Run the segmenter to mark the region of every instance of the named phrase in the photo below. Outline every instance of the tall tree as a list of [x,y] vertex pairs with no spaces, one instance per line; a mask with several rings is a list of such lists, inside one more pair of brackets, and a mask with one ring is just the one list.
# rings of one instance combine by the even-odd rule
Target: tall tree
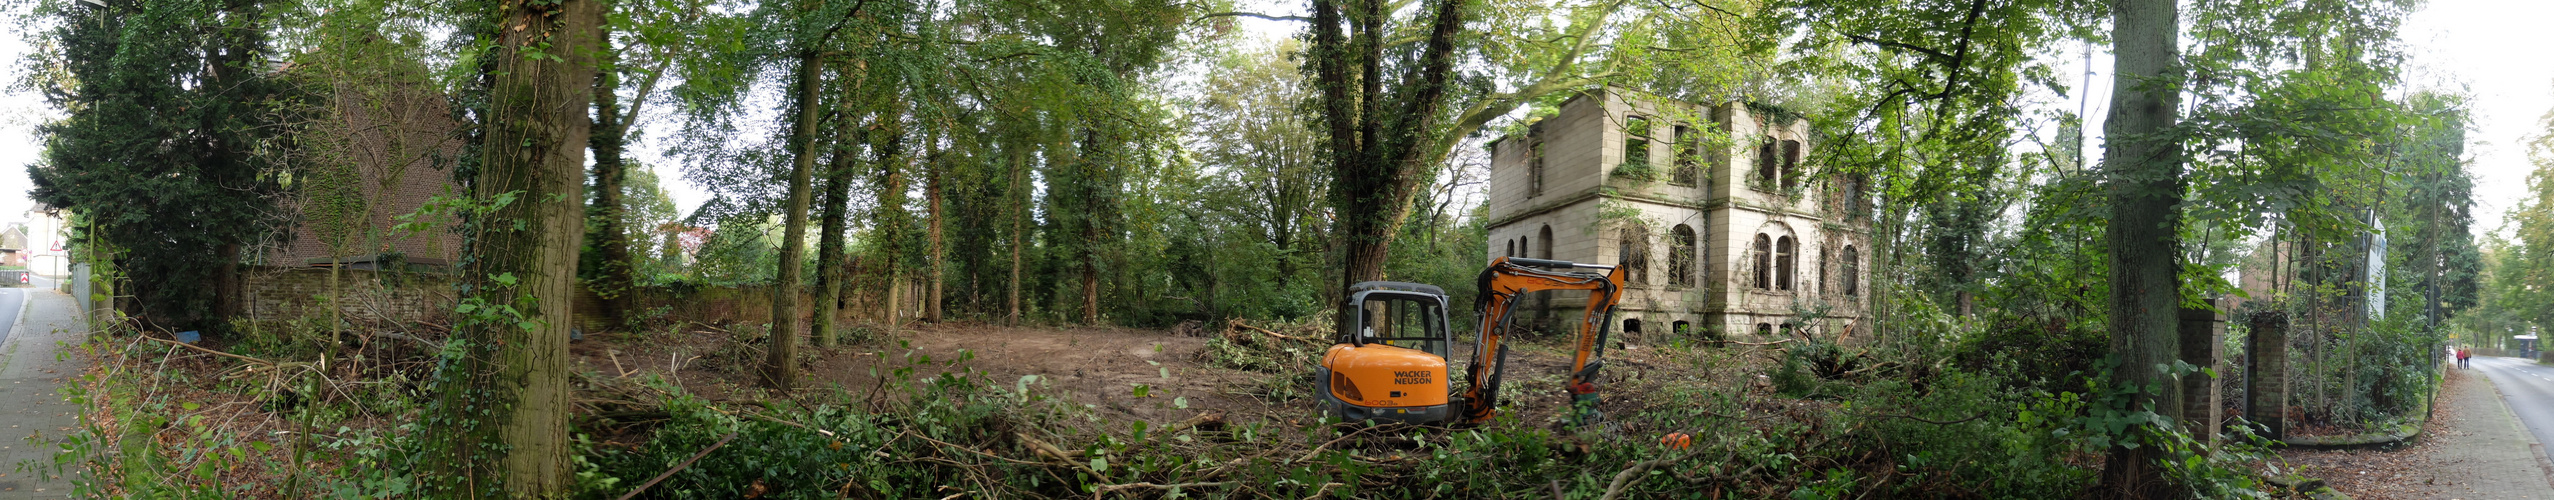
[[455,497],[555,498],[572,493],[568,353],[577,262],[584,229],[584,165],[591,124],[589,117],[603,8],[597,0],[560,0],[552,2],[506,2],[494,7],[494,62],[482,67],[488,87],[475,177],[470,180],[471,197],[480,209],[469,221],[461,316],[454,335],[468,354],[439,377],[440,400],[428,422],[436,453],[428,459],[444,470],[432,472]]
[[585,285],[602,299],[600,315],[614,328],[624,325],[625,299],[636,283],[627,232],[623,226],[623,191],[627,170],[623,157],[630,118],[624,115],[618,97],[620,83],[618,51],[613,50],[612,32],[607,28],[600,32],[602,66],[594,83],[592,132],[588,144],[594,156],[592,178],[594,190],[589,211],[589,242],[594,248],[593,262],[585,262],[583,266],[593,270]]
[[817,157],[817,134],[824,58],[818,41],[800,49],[794,96],[796,113],[791,139],[794,158],[787,178],[788,192],[785,207],[778,276],[772,289],[773,306],[763,374],[766,385],[784,391],[792,390],[796,376],[796,347],[804,333],[799,326],[798,317],[804,310],[798,299],[803,277],[806,228],[810,202],[810,184]]
[[[811,335],[817,347],[833,347],[839,342],[839,329],[835,323],[838,318],[844,282],[848,277],[845,268],[845,232],[848,228],[850,188],[856,179],[852,175],[858,153],[857,128],[846,104],[836,109],[844,118],[836,126],[837,131],[829,165],[822,180],[824,191],[818,216],[820,228],[814,301],[815,312],[811,327]],[[848,84],[852,81],[847,75],[841,79]],[[846,103],[851,100],[847,97],[841,101]]]
[[[1386,64],[1386,57],[1413,52],[1387,49],[1383,41],[1394,25],[1384,2],[1316,0],[1306,61],[1317,90],[1318,125],[1325,134],[1336,220],[1333,233],[1342,252],[1342,288],[1354,283],[1382,278],[1394,234],[1398,233],[1420,184],[1429,178],[1432,148],[1452,82],[1458,38],[1463,32],[1465,10],[1460,0],[1439,0],[1430,4],[1421,40],[1412,60]],[[1398,79],[1385,73],[1387,67],[1404,68]],[[1339,310],[1343,323],[1351,310]]]
[[[2182,414],[2178,385],[2168,368],[2178,361],[2177,317],[2181,301],[2179,275],[2181,271],[2178,214],[2183,185],[2181,144],[2174,132],[2180,104],[2179,8],[2175,0],[2118,0],[2112,5],[2116,63],[2111,112],[2104,126],[2108,145],[2104,153],[2111,212],[2106,238],[2111,250],[2111,348],[2118,361],[2109,382],[2115,387],[2140,389],[2130,408],[2146,410],[2168,420]],[[2109,451],[2103,475],[2104,489],[2121,498],[2163,498],[2173,490],[2160,465],[2162,447],[2114,445]]]
[[273,167],[254,152],[271,137],[274,101],[295,98],[270,70],[268,3],[260,1],[177,0],[72,2],[38,12],[59,17],[51,37],[60,49],[37,54],[40,74],[61,76],[30,79],[50,103],[67,112],[63,119],[39,128],[46,141],[43,161],[30,169],[34,200],[53,207],[73,209],[89,227],[85,242],[117,256],[107,266],[123,276],[147,323],[175,329],[218,329],[226,318],[208,311],[229,312],[238,281],[234,275],[241,245],[275,223],[272,197],[283,188],[262,172]]

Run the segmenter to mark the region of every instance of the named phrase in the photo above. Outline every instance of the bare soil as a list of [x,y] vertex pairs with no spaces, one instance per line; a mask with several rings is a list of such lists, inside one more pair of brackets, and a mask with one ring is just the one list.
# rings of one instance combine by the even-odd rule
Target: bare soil
[[[913,374],[916,380],[941,373],[972,369],[986,380],[1007,387],[1027,376],[1036,376],[1039,390],[1066,395],[1095,413],[1105,425],[1124,426],[1129,418],[1161,423],[1179,421],[1213,409],[1225,412],[1229,422],[1265,421],[1299,423],[1314,416],[1311,381],[1300,376],[1229,369],[1208,364],[1199,355],[1211,337],[1228,333],[1203,328],[1143,329],[1108,327],[1015,327],[966,323],[914,324],[885,339],[833,349],[818,349],[803,375],[802,390],[841,391],[860,398],[878,392],[890,372],[928,357],[928,367]],[[659,374],[693,392],[715,400],[765,400],[751,368],[760,358],[759,346],[735,346],[730,333],[704,327],[676,335],[610,334],[574,343],[579,370],[605,377]],[[1668,379],[1704,383],[1706,378],[1733,378],[1720,383],[1748,383],[1734,378],[1753,371],[1741,366],[1762,362],[1734,351],[1695,352],[1619,346],[1607,352],[1605,413],[1619,415],[1640,411],[1652,404],[1649,395]],[[1558,424],[1569,396],[1561,390],[1572,354],[1555,339],[1527,339],[1512,345],[1503,399],[1522,411],[1526,422]],[[1291,383],[1291,392],[1270,389]]]

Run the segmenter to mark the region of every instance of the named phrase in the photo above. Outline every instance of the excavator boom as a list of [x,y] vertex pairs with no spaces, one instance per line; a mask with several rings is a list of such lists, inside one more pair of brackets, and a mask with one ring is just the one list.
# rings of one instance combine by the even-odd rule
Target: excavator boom
[[1589,292],[1587,305],[1575,331],[1573,358],[1567,388],[1574,396],[1574,404],[1582,404],[1589,413],[1597,401],[1596,377],[1602,366],[1601,352],[1609,334],[1612,314],[1621,297],[1623,271],[1616,267],[1551,260],[1504,257],[1496,260],[1479,275],[1476,308],[1480,318],[1476,346],[1466,377],[1471,384],[1458,398],[1458,420],[1469,423],[1485,422],[1494,417],[1505,360],[1504,336],[1513,332],[1516,302],[1530,292],[1581,290]]

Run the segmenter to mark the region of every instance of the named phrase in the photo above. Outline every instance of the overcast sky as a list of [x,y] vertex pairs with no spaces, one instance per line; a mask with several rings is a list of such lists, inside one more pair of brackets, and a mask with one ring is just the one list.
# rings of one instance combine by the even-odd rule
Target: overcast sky
[[[2470,170],[2477,178],[2478,232],[2500,230],[2507,212],[2524,197],[2529,166],[2525,142],[2543,131],[2545,114],[2554,110],[2554,50],[2554,31],[2543,24],[2554,17],[2554,2],[2527,0],[2433,0],[2409,19],[2402,32],[2412,51],[2406,81],[2414,88],[2464,89],[2474,96],[2475,129],[2469,143]],[[55,114],[35,96],[13,87],[23,76],[26,33],[0,35],[0,66],[10,87],[0,98],[0,222],[21,220],[32,203],[25,194],[31,185],[24,168],[35,160],[39,148],[31,127]],[[650,161],[685,213],[703,201],[702,191],[687,186],[671,161]],[[2092,87],[2083,96],[2091,99],[2091,117],[2102,116],[2101,104],[2107,100],[2107,60],[2097,53]],[[1245,31],[1282,37],[1297,28],[1287,24],[1245,19]],[[658,144],[641,144],[634,148],[643,158],[658,150]],[[671,123],[656,121],[650,128],[670,131]],[[2068,69],[2080,78],[2081,65]],[[2075,53],[2070,47],[2056,52]]]

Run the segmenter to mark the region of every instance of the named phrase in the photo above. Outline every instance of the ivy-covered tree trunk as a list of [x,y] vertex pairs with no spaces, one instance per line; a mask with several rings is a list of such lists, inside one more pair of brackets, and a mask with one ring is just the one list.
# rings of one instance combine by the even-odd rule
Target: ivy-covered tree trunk
[[783,391],[792,390],[796,376],[796,347],[804,333],[799,327],[797,317],[803,309],[797,299],[801,289],[806,226],[810,202],[809,190],[816,154],[816,132],[823,60],[819,51],[807,50],[801,53],[796,79],[796,118],[791,139],[795,157],[790,175],[778,274],[773,287],[774,300],[764,370],[765,383],[770,387]]
[[594,190],[589,216],[593,218],[591,237],[598,261],[584,264],[596,271],[587,285],[601,300],[600,314],[611,328],[625,325],[625,302],[635,286],[629,243],[623,224],[622,191],[627,169],[623,157],[628,126],[616,94],[620,83],[614,53],[609,48],[611,32],[606,28],[599,36],[605,68],[597,74],[594,84],[594,122],[589,145],[594,155],[593,178]]
[[[2180,303],[2178,213],[2182,189],[2180,144],[2172,135],[2179,105],[2178,7],[2174,0],[2117,0],[2112,9],[2117,60],[2112,111],[2105,124],[2108,141],[2104,159],[2112,211],[2106,234],[2111,250],[2111,347],[2119,362],[2109,382],[2114,387],[2155,389],[2136,396],[2129,410],[2147,409],[2168,420],[2182,414],[2178,386],[2169,372],[2158,369],[2178,361],[2177,313]],[[2114,446],[2109,451],[2100,488],[2119,498],[2163,498],[2175,491],[2157,461],[2165,457],[2156,445],[2132,447]]]
[[846,274],[844,268],[847,221],[852,169],[856,165],[855,128],[850,119],[837,127],[836,143],[824,180],[824,190],[819,218],[820,230],[814,298],[814,317],[811,323],[811,331],[816,347],[833,347],[839,343],[837,319]]
[[[1462,1],[1438,0],[1428,8],[1434,13],[1416,59],[1387,94],[1383,33],[1390,30],[1387,10],[1381,2],[1349,2],[1316,0],[1307,60],[1314,68],[1318,108],[1331,164],[1332,185],[1331,200],[1338,216],[1332,233],[1341,248],[1341,290],[1355,283],[1383,278],[1393,239],[1406,219],[1418,187],[1432,169],[1429,152],[1450,84],[1456,43],[1464,22]],[[1353,311],[1344,308],[1337,311],[1342,325]]]
[[571,493],[568,351],[576,267],[584,228],[584,163],[591,120],[586,115],[595,81],[593,60],[603,10],[595,0],[560,0],[553,3],[505,2],[497,31],[497,61],[487,69],[490,83],[477,175],[471,184],[473,198],[486,209],[474,221],[465,271],[464,301],[455,334],[469,351],[459,373],[449,373],[441,380],[441,398],[430,435],[442,440],[437,459],[453,474],[439,474],[457,497],[557,498]]
[[906,193],[907,185],[903,173],[906,161],[902,105],[890,106],[890,111],[879,116],[883,137],[879,139],[874,181],[877,207],[873,214],[873,232],[876,272],[884,278],[884,288],[879,295],[885,298],[881,321],[890,334],[901,324],[904,285],[902,278],[904,249],[908,238],[907,227]]

